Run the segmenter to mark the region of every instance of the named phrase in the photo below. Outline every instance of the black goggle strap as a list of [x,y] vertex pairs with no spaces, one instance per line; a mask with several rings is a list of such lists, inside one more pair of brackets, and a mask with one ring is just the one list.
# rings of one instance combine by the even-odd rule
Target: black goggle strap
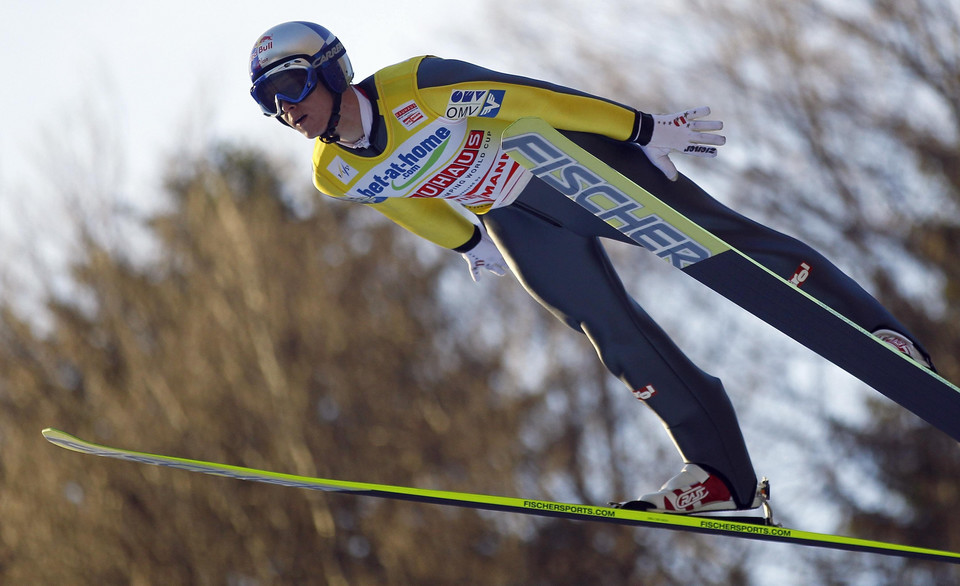
[[342,94],[338,92],[333,92],[334,99],[330,116],[327,128],[319,138],[323,142],[328,144],[338,142],[341,137],[335,132],[340,120],[340,113],[342,98]]

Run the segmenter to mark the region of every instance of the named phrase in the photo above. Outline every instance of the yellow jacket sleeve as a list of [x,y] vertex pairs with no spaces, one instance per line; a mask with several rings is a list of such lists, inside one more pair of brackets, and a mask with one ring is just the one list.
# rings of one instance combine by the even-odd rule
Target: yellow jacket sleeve
[[599,134],[617,140],[633,140],[638,136],[642,112],[614,101],[555,84],[518,76],[500,73],[461,61],[427,57],[420,64],[417,75],[418,88],[421,100],[434,111],[449,117],[457,117],[454,112],[449,112],[451,93],[454,89],[483,91],[494,89],[505,90],[505,96],[496,118],[509,123],[524,117],[540,117],[556,129]]
[[386,200],[369,206],[381,212],[389,219],[417,235],[445,248],[455,249],[470,241],[474,233],[475,227],[467,218],[451,206],[447,201],[440,199],[414,198],[387,198]]

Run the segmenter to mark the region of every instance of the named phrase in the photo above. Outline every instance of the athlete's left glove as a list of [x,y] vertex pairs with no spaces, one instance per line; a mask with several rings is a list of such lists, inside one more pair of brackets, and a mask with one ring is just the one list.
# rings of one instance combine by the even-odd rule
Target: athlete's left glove
[[705,106],[675,114],[659,115],[641,114],[641,121],[636,139],[651,162],[656,166],[673,182],[678,178],[678,171],[668,155],[674,151],[698,157],[712,158],[717,156],[717,146],[725,145],[725,137],[712,132],[721,130],[724,124],[720,121],[698,119],[710,114],[710,108]]
[[479,231],[480,239],[470,250],[460,251],[470,267],[472,279],[477,283],[481,277],[482,269],[489,271],[498,276],[502,276],[506,274],[507,267],[504,259],[500,252],[487,233],[482,227],[478,226],[477,229]]

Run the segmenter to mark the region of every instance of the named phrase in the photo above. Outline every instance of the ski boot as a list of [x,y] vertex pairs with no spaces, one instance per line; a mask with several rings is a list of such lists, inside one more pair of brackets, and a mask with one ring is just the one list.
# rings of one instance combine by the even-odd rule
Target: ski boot
[[615,508],[651,512],[696,515],[704,513],[727,512],[735,512],[740,513],[761,508],[763,517],[744,516],[724,517],[724,520],[747,522],[774,525],[772,510],[769,505],[770,487],[767,478],[762,479],[751,503],[744,507],[738,505],[723,480],[694,464],[687,464],[680,473],[666,482],[659,491],[641,496],[637,500],[618,503],[609,503]]
[[892,346],[900,352],[927,368],[936,372],[931,360],[927,355],[923,352],[909,339],[905,336],[892,330],[884,329],[873,331],[873,335],[882,341]]

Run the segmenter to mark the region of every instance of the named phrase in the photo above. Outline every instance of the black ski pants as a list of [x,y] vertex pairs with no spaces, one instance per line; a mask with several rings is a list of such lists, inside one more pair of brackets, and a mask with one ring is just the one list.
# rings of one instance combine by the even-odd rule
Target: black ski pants
[[[720,381],[697,367],[626,291],[599,240],[605,238],[635,243],[535,177],[512,205],[490,211],[480,218],[524,287],[538,302],[574,329],[587,335],[606,367],[632,390],[660,417],[685,461],[697,464],[725,478],[740,506],[751,503],[758,483],[733,406]],[[804,262],[812,268],[802,288],[870,332],[882,326],[907,333],[903,326],[864,290],[821,255],[802,242],[761,225],[725,207],[683,175],[675,182],[668,181],[649,161],[638,146],[590,134],[566,133],[569,137],[693,221],[788,280]]]

